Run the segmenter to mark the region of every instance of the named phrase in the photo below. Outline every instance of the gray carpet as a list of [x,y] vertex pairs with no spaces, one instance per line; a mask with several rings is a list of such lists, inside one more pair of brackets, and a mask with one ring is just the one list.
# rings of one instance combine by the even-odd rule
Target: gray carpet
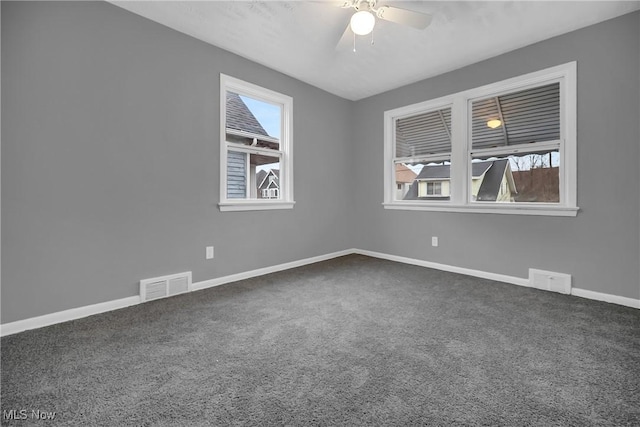
[[[5,337],[1,341],[2,374],[1,401],[3,411],[26,410],[27,420],[8,420],[5,411],[1,425],[360,425],[575,425],[640,425],[640,310],[360,256],[354,255]],[[31,418],[32,410],[56,412],[54,421],[38,421]]]

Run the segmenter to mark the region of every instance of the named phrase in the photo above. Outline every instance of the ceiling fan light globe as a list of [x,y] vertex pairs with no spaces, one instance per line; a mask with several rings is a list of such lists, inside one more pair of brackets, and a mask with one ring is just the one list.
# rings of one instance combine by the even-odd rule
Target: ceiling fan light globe
[[370,12],[366,11],[358,11],[351,17],[350,24],[351,30],[357,35],[366,35],[372,32],[375,25],[375,18]]

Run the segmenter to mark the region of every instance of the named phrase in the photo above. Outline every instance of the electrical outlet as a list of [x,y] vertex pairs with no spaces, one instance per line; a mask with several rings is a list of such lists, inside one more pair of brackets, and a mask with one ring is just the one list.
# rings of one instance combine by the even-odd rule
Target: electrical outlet
[[212,246],[207,246],[206,249],[206,258],[207,260],[215,258],[214,257],[214,247]]
[[433,236],[432,239],[432,245],[433,247],[437,247],[438,245],[438,238],[437,236]]

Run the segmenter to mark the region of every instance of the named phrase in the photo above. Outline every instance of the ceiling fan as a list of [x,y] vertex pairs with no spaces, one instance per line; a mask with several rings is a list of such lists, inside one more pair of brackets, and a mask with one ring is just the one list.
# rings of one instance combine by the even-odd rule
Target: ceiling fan
[[355,35],[366,35],[372,33],[374,27],[377,19],[388,21],[412,27],[420,30],[424,29],[431,23],[432,15],[425,13],[385,5],[377,7],[377,0],[347,0],[342,3],[341,7],[347,9],[353,8],[356,12],[352,16],[349,23],[338,44],[338,46],[342,45],[343,41],[353,34],[355,52]]

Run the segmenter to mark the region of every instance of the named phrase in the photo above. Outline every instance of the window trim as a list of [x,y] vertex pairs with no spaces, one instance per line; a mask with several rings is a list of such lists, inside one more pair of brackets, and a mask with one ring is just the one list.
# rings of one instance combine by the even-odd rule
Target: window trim
[[[220,73],[220,134],[219,138],[220,154],[220,170],[219,207],[220,211],[239,211],[285,209],[293,209],[295,202],[293,196],[293,102],[292,97],[262,87],[224,74]],[[261,101],[272,104],[282,105],[281,130],[279,150],[270,150],[233,143],[226,140],[226,91],[231,91]],[[251,154],[266,154],[280,158],[279,185],[281,199],[261,199],[257,198],[233,199],[227,198],[227,154],[228,150],[244,152]]]
[[[384,112],[384,209],[390,209],[482,213],[559,216],[576,216],[579,209],[577,205],[577,144],[576,139],[577,117],[577,63],[573,61],[568,63],[438,98],[390,110]],[[560,123],[561,129],[560,140],[536,143],[536,147],[558,145],[560,156],[560,203],[527,203],[481,202],[471,200],[471,157],[482,150],[471,150],[471,104],[473,100],[509,93],[540,85],[560,81]],[[452,139],[450,189],[450,199],[435,201],[395,200],[395,120],[411,114],[416,114],[447,105],[451,105],[451,131]],[[508,149],[482,149],[485,154],[491,150],[504,154]],[[532,148],[514,146],[513,150],[525,152]]]
[[[395,165],[400,161],[410,161],[412,157],[396,157],[395,146],[396,129],[395,124],[395,120],[413,116],[420,113],[427,113],[433,111],[451,108],[452,120],[452,124],[454,120],[454,108],[452,95],[437,98],[406,106],[384,112],[384,139],[385,143],[384,150],[385,165],[383,173],[385,185],[384,192],[385,208],[389,202],[400,205],[409,205],[411,202],[395,200],[395,194],[393,190],[395,187]],[[449,152],[415,156],[414,159],[424,159],[428,161],[450,161],[454,151]],[[452,151],[453,149],[453,127],[452,125]],[[420,206],[431,202],[419,202]]]

